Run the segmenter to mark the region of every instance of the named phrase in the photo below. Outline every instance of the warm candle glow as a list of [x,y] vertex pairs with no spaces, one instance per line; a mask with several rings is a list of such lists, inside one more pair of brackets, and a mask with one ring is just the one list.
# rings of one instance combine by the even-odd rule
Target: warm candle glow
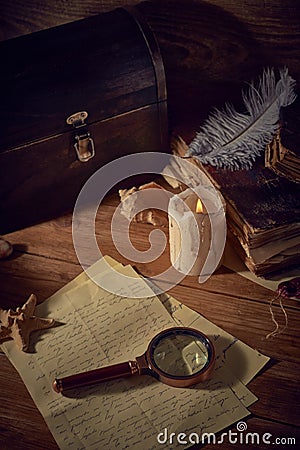
[[203,211],[203,206],[201,200],[198,198],[196,206],[196,213],[202,213]]

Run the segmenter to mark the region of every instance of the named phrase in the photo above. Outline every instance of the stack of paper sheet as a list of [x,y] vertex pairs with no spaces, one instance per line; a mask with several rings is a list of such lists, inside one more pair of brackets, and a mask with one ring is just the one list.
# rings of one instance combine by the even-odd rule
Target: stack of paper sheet
[[[18,371],[53,435],[61,449],[135,449],[186,448],[203,440],[206,433],[216,433],[247,416],[249,412],[247,408],[258,399],[245,386],[265,364],[268,359],[185,306],[167,294],[162,294],[159,298],[153,294],[143,298],[125,296],[121,285],[119,295],[108,292],[92,281],[86,274],[82,274],[36,308],[37,316],[54,318],[59,325],[34,336],[35,353],[27,354],[19,351],[11,340],[1,346],[7,356]],[[75,390],[70,397],[55,393],[52,388],[54,377],[61,377],[111,364],[134,359],[144,353],[150,340],[160,331],[173,326],[186,326],[198,329],[210,337],[215,346],[217,357],[216,369],[210,381],[188,388],[175,388],[167,386],[147,375],[117,380]],[[128,276],[126,290],[136,293],[143,282],[129,265],[125,267],[110,258],[105,257],[89,269],[99,281],[113,277],[111,269],[107,269],[107,261],[118,273]]]

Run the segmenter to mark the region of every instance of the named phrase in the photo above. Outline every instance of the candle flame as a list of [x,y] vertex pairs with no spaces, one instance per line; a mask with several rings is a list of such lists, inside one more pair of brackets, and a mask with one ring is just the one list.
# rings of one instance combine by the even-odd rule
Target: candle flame
[[203,206],[201,200],[198,198],[196,206],[196,213],[202,213],[203,211]]

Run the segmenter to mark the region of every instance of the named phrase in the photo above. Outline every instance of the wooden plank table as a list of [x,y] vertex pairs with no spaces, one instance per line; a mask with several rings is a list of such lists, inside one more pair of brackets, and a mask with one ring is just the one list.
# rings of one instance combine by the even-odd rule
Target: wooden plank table
[[[300,358],[299,354],[300,306],[299,302],[289,299],[284,303],[288,317],[288,326],[284,333],[273,339],[266,339],[266,334],[273,330],[269,309],[272,292],[221,266],[219,270],[203,285],[199,285],[195,277],[185,277],[182,282],[170,291],[173,296],[191,308],[199,312],[216,324],[243,341],[272,359],[262,373],[257,376],[249,385],[250,390],[260,399],[250,407],[251,417],[247,419],[248,431],[254,433],[272,433],[272,439],[281,438],[295,438],[299,444],[299,388]],[[82,271],[73,248],[71,226],[71,214],[58,219],[9,234],[7,238],[16,246],[13,254],[9,259],[0,261],[0,303],[2,307],[15,307],[21,305],[31,293],[35,293],[40,303],[76,276]],[[0,448],[10,450],[22,448],[36,450],[46,448],[56,450],[57,446],[44,421],[34,404],[18,374],[2,353],[0,355]],[[130,262],[118,254],[112,242],[110,234],[110,220],[119,200],[115,194],[104,200],[97,215],[96,228],[97,241],[102,254],[108,254],[123,263]],[[148,245],[148,234],[154,228],[150,225],[134,224],[131,230],[133,244],[140,250],[146,250]],[[151,276],[169,265],[168,248],[157,261],[145,265],[139,264],[135,265],[142,275]],[[283,316],[280,312],[279,307],[275,305],[274,309],[280,323],[283,324]],[[237,448],[234,444],[227,442],[224,448]],[[269,448],[267,444],[261,444],[258,448]],[[214,448],[213,444],[205,446],[207,449]]]
[[[225,100],[238,101],[243,82],[256,78],[264,66],[282,67],[286,64],[295,80],[300,81],[299,49],[300,45],[300,9],[298,0],[240,0],[236,2],[229,0],[153,0],[138,7],[144,13],[156,34],[163,56],[167,79],[170,128],[191,137],[213,106],[222,106]],[[202,314],[213,322],[271,358],[267,368],[248,385],[260,400],[249,408],[252,414],[247,423],[249,432],[271,433],[273,438],[296,438],[299,446],[299,380],[300,366],[299,343],[299,303],[289,299],[285,303],[289,321],[288,327],[283,334],[274,339],[265,340],[265,336],[273,329],[269,309],[272,292],[234,273],[222,266],[204,285],[199,285],[195,279],[187,277],[171,291],[176,298]],[[81,272],[72,244],[70,215],[55,220],[12,233],[8,237],[15,247],[14,253],[8,260],[0,262],[0,304],[2,308],[20,306],[33,291],[41,302]],[[57,445],[18,375],[4,355],[0,354],[0,448],[4,450],[26,449],[24,450],[57,449]],[[137,4],[138,0],[77,1],[52,0],[48,2],[14,0],[1,3],[0,41],[85,17],[126,4]],[[127,261],[118,255],[111,242],[109,220],[118,202],[116,196],[105,199],[97,219],[97,233],[102,252],[109,254],[122,262]],[[133,228],[134,240],[139,249],[146,248],[150,226],[136,224]],[[151,275],[168,264],[168,253],[158,261],[137,269],[144,275]],[[226,443],[220,447],[227,449],[251,447]],[[261,443],[260,448],[270,449],[270,445]],[[283,319],[277,306],[279,320]],[[216,448],[207,444],[206,449]],[[283,444],[275,448],[287,448]]]

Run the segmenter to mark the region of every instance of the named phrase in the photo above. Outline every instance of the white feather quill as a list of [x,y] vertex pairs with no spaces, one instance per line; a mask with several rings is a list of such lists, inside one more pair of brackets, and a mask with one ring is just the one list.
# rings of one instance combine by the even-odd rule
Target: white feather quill
[[235,169],[246,169],[251,167],[257,155],[264,151],[266,145],[270,143],[278,128],[280,108],[291,104],[296,98],[295,88],[296,82],[288,73],[288,68],[280,69],[280,79],[276,84],[274,70],[269,68],[263,72],[257,87],[251,83],[247,93],[243,93],[243,99],[247,112],[243,114],[236,111],[231,105],[227,104],[223,110],[215,110],[208,118],[189,146],[186,156],[193,156],[199,159],[202,163],[224,168]]

